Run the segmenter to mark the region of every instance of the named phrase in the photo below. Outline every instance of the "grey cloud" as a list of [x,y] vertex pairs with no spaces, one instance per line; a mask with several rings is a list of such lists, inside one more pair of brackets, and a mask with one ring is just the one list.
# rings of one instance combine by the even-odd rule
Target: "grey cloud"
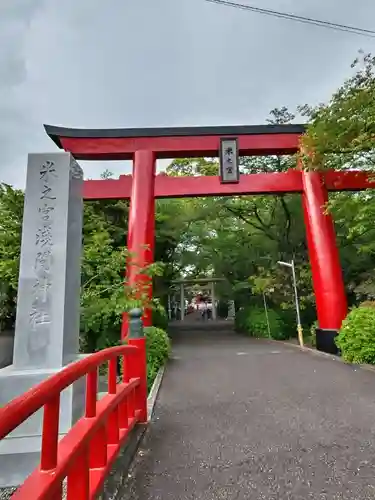
[[[17,148],[31,146],[30,136],[38,137],[32,129],[33,124],[30,118],[30,108],[21,86],[27,82],[27,62],[25,54],[28,32],[32,19],[43,5],[43,1],[33,0],[4,0],[0,5],[0,179],[20,185],[24,184],[24,168],[15,168],[13,161],[19,161]],[[25,134],[31,134],[26,139],[21,137]]]
[[[359,48],[374,50],[375,41],[215,5],[199,0],[147,0],[103,2],[99,0],[50,0],[46,2],[4,0],[10,8],[0,7],[1,37],[0,62],[0,179],[23,186],[27,151],[53,150],[54,146],[45,135],[42,126],[44,122],[68,126],[113,127],[263,123],[272,107],[286,105],[292,108],[301,103],[324,101],[348,74],[350,63]],[[375,17],[374,0],[361,0],[361,8],[351,0],[303,2],[296,0],[262,0],[262,6],[294,13],[370,28],[368,20]],[[108,165],[85,165],[86,174],[93,178]],[[117,174],[129,171],[130,166],[119,163],[110,168]]]

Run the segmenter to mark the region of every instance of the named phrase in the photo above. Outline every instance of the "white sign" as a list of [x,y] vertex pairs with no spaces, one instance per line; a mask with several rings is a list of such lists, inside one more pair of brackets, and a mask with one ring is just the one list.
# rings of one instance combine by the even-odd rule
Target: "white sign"
[[220,177],[222,183],[238,183],[240,179],[239,167],[238,154],[238,143],[237,138],[222,138],[220,142]]

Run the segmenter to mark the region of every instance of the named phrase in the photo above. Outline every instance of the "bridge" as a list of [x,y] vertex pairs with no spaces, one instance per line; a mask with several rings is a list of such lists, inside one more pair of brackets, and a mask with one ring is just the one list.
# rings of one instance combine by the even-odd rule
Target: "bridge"
[[345,364],[334,357],[274,341],[248,339],[233,332],[226,321],[211,325],[193,324],[172,328],[173,353],[167,366],[153,411],[149,416],[146,434],[140,413],[142,401],[133,398],[139,388],[136,366],[130,367],[124,381],[115,384],[114,356],[121,355],[129,359],[137,357],[130,347],[117,347],[91,356],[85,365],[77,366],[75,375],[84,373],[107,358],[111,360],[107,395],[95,404],[95,372],[91,370],[86,379],[89,390],[84,417],[56,447],[56,412],[53,399],[47,403],[51,390],[58,391],[68,380],[69,373],[61,373],[59,380],[47,382],[25,400],[15,401],[11,408],[11,419],[0,419],[1,436],[39,405],[45,404],[45,421],[41,465],[12,498],[19,499],[59,498],[90,499],[101,491],[101,498],[149,500],[184,498],[204,499],[229,498],[237,499],[260,498],[332,498],[355,499],[372,498],[375,486],[373,451],[374,373]]
[[[0,371],[0,467],[4,498],[30,499],[159,498],[292,498],[372,498],[374,489],[372,450],[373,373],[344,364],[338,359],[334,339],[346,314],[346,299],[332,219],[323,209],[330,190],[362,190],[374,186],[367,172],[304,172],[298,169],[278,174],[239,175],[237,159],[240,154],[297,154],[303,126],[222,127],[218,128],[99,131],[45,128],[56,144],[67,152],[30,156],[26,192],[15,344],[13,365]],[[143,327],[152,325],[150,307],[124,314],[121,344],[83,357],[78,354],[79,316],[79,282],[83,199],[131,198],[128,247],[132,256],[128,263],[127,284],[135,289],[136,297],[152,297],[152,282],[141,270],[153,261],[155,197],[234,195],[291,192],[301,193],[317,307],[317,352],[278,342],[248,339],[237,334],[229,321],[171,323],[169,330],[173,348],[172,358],[156,380],[162,383],[154,407],[150,402],[159,390],[157,385],[147,394],[146,342]],[[221,174],[208,179],[178,179],[155,175],[155,158],[172,156],[221,156]],[[84,181],[77,159],[134,158],[133,176],[113,181]],[[223,144],[227,141],[235,152],[226,172]],[[104,381],[101,366],[106,366],[107,377]]]

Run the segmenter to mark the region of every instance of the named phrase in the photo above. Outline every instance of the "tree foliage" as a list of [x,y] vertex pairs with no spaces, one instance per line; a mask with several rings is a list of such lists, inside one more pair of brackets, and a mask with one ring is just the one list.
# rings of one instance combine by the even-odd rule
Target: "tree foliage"
[[[314,301],[311,285],[311,277],[308,271],[308,262],[300,197],[295,195],[265,196],[251,196],[217,197],[183,200],[178,207],[178,215],[179,223],[184,225],[184,230],[174,254],[180,272],[188,276],[197,277],[217,276],[224,277],[226,281],[217,285],[218,293],[225,298],[235,298],[237,308],[248,305],[250,301],[261,302],[263,290],[267,294],[272,305],[287,308],[294,308],[291,275],[278,265],[277,261],[295,258],[299,282],[301,286],[301,298],[302,306],[306,311],[312,308]],[[296,166],[296,156],[241,157],[240,169],[242,173],[282,172]],[[167,170],[169,175],[217,175],[219,168],[217,160],[209,159],[195,160],[174,160]],[[274,123],[287,123],[295,118],[286,108],[272,110],[269,122]]]
[[251,336],[258,338],[272,338],[276,340],[282,340],[290,337],[290,333],[287,326],[280,315],[273,309],[269,309],[266,316],[264,308],[257,306],[243,307],[236,313],[236,327],[239,331]]
[[337,169],[358,168],[375,169],[375,151],[374,146],[375,124],[375,59],[372,55],[360,52],[359,57],[353,62],[352,67],[354,74],[344,82],[332,96],[329,102],[313,107],[306,105],[299,109],[309,120],[307,132],[302,139],[302,144],[305,154],[304,159],[306,168],[321,169]]
[[[309,121],[306,134],[302,139],[302,145],[304,152],[303,160],[306,168],[319,170],[328,169],[342,170],[359,169],[371,172],[375,170],[375,150],[374,146],[375,126],[375,57],[361,51],[351,66],[353,74],[341,85],[328,102],[315,107],[305,105],[299,109]],[[345,281],[351,298],[354,302],[375,297],[375,273],[374,269],[375,235],[374,223],[375,209],[374,191],[370,190],[358,193],[341,193],[331,194],[329,208],[335,217]]]
[[23,195],[22,191],[14,189],[10,186],[5,184],[0,184],[0,330],[7,330],[13,328],[14,321],[18,283],[20,248],[23,212]]
[[[83,243],[81,301],[81,349],[87,353],[117,343],[120,337],[120,327],[123,312],[140,305],[147,305],[146,296],[143,290],[130,289],[125,282],[125,267],[128,254],[125,244],[128,213],[128,201],[98,201],[84,203]],[[14,189],[10,186],[0,184],[0,330],[14,328],[16,308],[24,195],[22,191]],[[171,247],[175,244],[175,240],[171,237],[165,241],[165,235],[159,234],[156,253],[163,254],[168,259]],[[156,262],[141,271],[155,279],[161,279],[164,272],[162,262]],[[156,298],[151,305],[156,309],[160,308],[160,302]],[[168,220],[167,214],[164,218],[165,226]],[[163,219],[162,212],[158,211],[159,216]]]
[[342,353],[343,358],[347,361],[353,363],[362,363],[375,364],[375,307],[360,307],[353,309],[345,320],[338,336],[336,342]]
[[[183,225],[184,230],[174,252],[176,271],[190,277],[216,276],[226,278],[226,282],[218,284],[218,291],[221,296],[235,298],[237,308],[254,304],[261,305],[264,292],[271,306],[279,310],[294,310],[293,290],[290,270],[279,266],[277,261],[295,259],[298,287],[304,323],[308,326],[316,320],[315,305],[305,233],[304,219],[299,195],[282,195],[278,196],[244,196],[204,198],[179,201],[174,207],[179,225]],[[375,231],[373,222],[375,214],[375,200],[370,192],[360,193],[338,193],[331,196],[330,208],[334,218],[344,277],[350,305],[375,296],[374,249]],[[355,109],[357,124],[355,130],[359,130],[367,115],[367,96],[373,84],[372,72],[373,60],[367,55],[362,62],[364,66],[333,96],[329,104],[314,108],[304,107],[303,112],[311,119],[304,145],[309,148],[316,140],[319,146],[313,150],[325,157],[324,167],[346,168],[348,151],[340,155],[327,154],[327,150],[334,150],[349,137],[346,125]],[[241,157],[240,171],[244,173],[282,172],[296,167],[297,160],[296,156]],[[170,175],[218,175],[219,167],[216,160],[208,158],[175,160],[166,171]],[[285,108],[272,110],[269,122],[283,124],[292,122],[296,117]],[[371,156],[363,135],[358,135],[362,141],[350,158],[368,160]],[[291,323],[296,321],[291,313]],[[362,156],[361,149],[366,149]]]

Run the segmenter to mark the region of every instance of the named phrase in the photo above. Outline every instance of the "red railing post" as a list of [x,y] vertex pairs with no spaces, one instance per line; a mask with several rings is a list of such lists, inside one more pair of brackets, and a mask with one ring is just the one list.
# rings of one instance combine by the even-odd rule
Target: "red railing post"
[[89,469],[89,456],[88,449],[86,446],[83,451],[75,461],[70,470],[67,477],[67,500],[88,500],[90,492]]
[[136,407],[140,412],[139,421],[142,423],[146,423],[148,419],[147,406],[147,372],[146,349],[146,338],[140,339],[129,339],[129,345],[133,345],[137,347],[139,351],[134,357],[134,364],[135,372],[133,377],[139,377],[140,383],[136,391]]
[[44,410],[41,453],[41,460],[40,469],[43,471],[50,471],[56,468],[57,464],[58,444],[59,418],[60,408],[60,393],[52,396],[50,401],[46,403]]
[[148,421],[147,406],[147,368],[146,345],[146,339],[144,335],[144,331],[141,317],[143,312],[139,309],[133,309],[129,314],[129,345],[136,346],[138,350],[136,355],[130,357],[130,378],[140,378],[140,383],[136,390],[135,401],[136,410],[140,410],[139,420],[142,424]]
[[[117,444],[119,441],[119,421],[118,417],[120,408],[116,407],[109,416],[107,424],[107,438],[108,444]],[[117,391],[117,358],[113,358],[109,361],[108,374],[108,394],[115,395]]]
[[106,466],[107,462],[107,430],[105,425],[103,423],[96,432],[95,436],[92,439],[89,446],[89,464],[91,469],[102,468]]
[[[119,428],[124,430],[128,429],[129,425],[129,396],[125,400],[120,403],[119,408]],[[129,370],[129,365],[127,356],[122,356],[122,384],[126,384],[130,381]]]
[[92,418],[96,416],[97,393],[98,383],[98,371],[97,367],[88,373],[86,377],[86,399],[85,418]]

